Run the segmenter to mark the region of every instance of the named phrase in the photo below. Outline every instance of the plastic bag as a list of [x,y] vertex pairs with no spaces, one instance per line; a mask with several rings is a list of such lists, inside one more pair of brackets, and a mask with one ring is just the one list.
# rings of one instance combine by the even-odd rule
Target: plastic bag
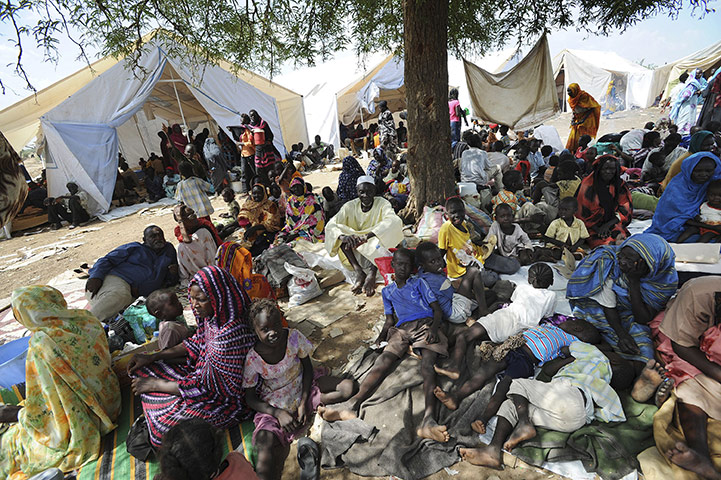
[[441,206],[430,207],[424,206],[423,213],[418,225],[416,235],[423,240],[427,240],[433,243],[437,243],[439,231],[444,222],[444,217],[445,209]]
[[153,332],[157,330],[157,320],[153,315],[149,314],[145,305],[131,305],[123,312],[123,316],[131,326],[137,343],[142,344],[144,343],[153,336]]
[[293,277],[288,281],[289,307],[301,305],[316,297],[320,296],[323,292],[319,285],[314,272],[310,269],[294,266],[287,262],[283,264],[286,271]]

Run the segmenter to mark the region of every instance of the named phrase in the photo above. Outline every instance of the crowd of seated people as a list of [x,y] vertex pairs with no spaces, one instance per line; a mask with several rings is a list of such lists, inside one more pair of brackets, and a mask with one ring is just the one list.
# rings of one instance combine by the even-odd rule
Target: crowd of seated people
[[[654,431],[657,447],[674,469],[694,472],[703,478],[720,478],[717,445],[709,440],[718,427],[721,360],[714,342],[719,336],[721,284],[716,276],[702,276],[680,286],[671,242],[716,242],[721,234],[721,169],[717,141],[721,125],[712,123],[684,139],[666,122],[594,140],[581,136],[577,151],[556,150],[529,132],[513,132],[499,125],[463,132],[447,159],[457,159],[458,179],[475,186],[478,195],[454,195],[440,207],[443,218],[431,240],[409,245],[398,213],[408,200],[410,181],[405,156],[398,151],[399,133],[384,126],[365,170],[354,155],[344,157],[336,189],[325,187],[318,193],[293,164],[293,152],[320,163],[334,152],[317,137],[308,149],[296,145],[286,160],[273,148],[271,127],[254,111],[243,117],[240,135],[230,144],[203,134],[189,139],[176,124],[160,134],[163,155],[144,162],[142,179],[121,166],[123,188],[174,194],[175,242],[168,242],[161,228],[148,226],[141,241],[119,246],[96,262],[85,287],[91,314],[68,310],[57,292],[32,286],[13,293],[13,307],[32,333],[46,324],[68,343],[53,354],[78,363],[72,344],[76,330],[53,319],[82,320],[83,329],[94,332],[141,296],[148,297],[148,311],[162,321],[162,351],[136,355],[127,368],[147,419],[150,443],[159,450],[160,467],[168,478],[177,470],[194,471],[197,478],[280,478],[291,441],[303,436],[315,410],[328,422],[352,420],[395,369],[404,367],[409,352],[418,356],[424,403],[415,435],[428,441],[446,443],[456,434],[441,422],[440,409],[457,410],[463,401],[497,378],[501,379],[488,404],[468,427],[483,434],[493,416],[499,417],[489,445],[463,444],[459,455],[474,465],[502,468],[502,449],[511,450],[538,435],[539,428],[571,433],[592,422],[612,423],[626,421],[622,397],[659,406]],[[390,257],[394,276],[380,292],[386,320],[375,343],[383,349],[362,379],[338,378],[315,371],[310,359],[314,344],[301,332],[286,325],[272,293],[258,298],[248,287],[252,259],[279,245],[299,241],[320,244],[353,275],[352,293],[374,296],[380,257]],[[0,442],[0,466],[0,476],[35,468],[73,469],[97,455],[96,439],[76,447],[68,439],[59,450],[80,452],[72,462],[34,446],[39,440],[22,419],[39,407],[31,402],[20,408],[0,407],[0,422],[10,423],[14,442]],[[108,432],[118,413],[115,403],[91,404],[86,395],[59,393],[68,400],[44,406],[47,416],[75,407],[90,412],[78,428],[94,428],[98,435]],[[217,445],[217,431],[253,418],[256,470],[232,453],[223,461]],[[557,316],[553,269],[547,265],[573,257],[566,293],[572,316]],[[82,223],[82,193],[71,183],[68,196],[49,205],[58,217]],[[185,285],[198,328],[193,332],[173,321],[181,313],[177,297],[166,287]],[[497,301],[496,286],[522,269],[528,284],[519,284],[505,302]],[[78,370],[97,391],[93,376],[103,376],[107,358],[99,354],[97,363]],[[228,168],[242,167],[245,192],[237,196],[228,184]],[[484,341],[482,368],[470,372],[466,354]],[[651,219],[648,231],[632,235],[629,226],[635,217]],[[218,216],[210,198],[221,194],[227,208]],[[107,351],[105,335],[95,335],[93,349]],[[28,398],[41,398],[42,385],[29,384]],[[245,145],[260,129],[264,134],[252,152]],[[117,386],[108,378],[105,391],[109,396]],[[57,436],[72,439],[72,425]],[[534,377],[539,368],[551,381]],[[37,355],[49,347],[37,342]],[[43,382],[60,382],[52,375]]]

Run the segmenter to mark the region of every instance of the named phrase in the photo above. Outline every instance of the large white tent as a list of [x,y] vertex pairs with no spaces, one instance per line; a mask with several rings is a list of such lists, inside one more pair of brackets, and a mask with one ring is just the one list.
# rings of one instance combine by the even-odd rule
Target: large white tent
[[653,104],[655,96],[651,90],[654,75],[654,71],[630,61],[612,52],[565,49],[555,56],[553,60],[553,68],[560,103],[568,110],[566,90],[571,83],[578,83],[582,89],[595,98],[602,106],[602,112],[611,112],[635,107],[646,108]]
[[[386,100],[391,111],[396,112],[405,109],[404,62],[392,55],[384,57],[375,56],[367,60],[367,64],[373,65],[348,84],[348,71],[357,71],[358,62],[355,56],[345,55],[315,67],[300,69],[275,78],[277,82],[290,86],[297,90],[305,93],[304,100],[309,136],[320,135],[323,141],[334,144],[336,149],[340,146],[339,123],[348,124],[362,121],[366,123],[377,116],[374,105],[381,100]],[[490,54],[474,62],[489,71],[496,73],[509,68],[516,64],[520,58],[517,49],[513,48]],[[448,65],[449,77],[449,87],[459,88],[459,99],[464,107],[469,107],[471,103],[466,83],[463,62],[455,59],[449,59]]]
[[156,133],[162,123],[184,123],[189,127],[208,127],[215,133],[214,123],[223,128],[239,124],[239,114],[254,109],[266,120],[275,133],[274,143],[279,150],[284,151],[284,138],[308,141],[303,105],[301,96],[262,77],[243,71],[232,72],[229,64],[209,65],[194,61],[191,53],[181,61],[166,54],[160,39],[155,38],[146,43],[136,69],[129,69],[126,60],[103,59],[92,65],[94,71],[83,70],[39,92],[36,98],[30,97],[0,112],[0,124],[13,145],[18,150],[35,136],[44,137],[49,196],[65,194],[65,184],[72,180],[90,194],[95,212],[108,211],[117,172],[117,152],[121,150],[132,164],[152,150],[159,154],[159,140]]

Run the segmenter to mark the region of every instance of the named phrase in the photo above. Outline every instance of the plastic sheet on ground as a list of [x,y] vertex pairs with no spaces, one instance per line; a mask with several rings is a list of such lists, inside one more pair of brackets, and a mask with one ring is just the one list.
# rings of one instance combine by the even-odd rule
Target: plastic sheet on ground
[[150,208],[150,209],[154,208],[170,206],[178,203],[177,200],[169,198],[163,198],[154,203],[149,203],[145,202],[127,206],[115,208],[106,213],[98,214],[97,218],[103,222],[107,222],[130,215],[144,209]]

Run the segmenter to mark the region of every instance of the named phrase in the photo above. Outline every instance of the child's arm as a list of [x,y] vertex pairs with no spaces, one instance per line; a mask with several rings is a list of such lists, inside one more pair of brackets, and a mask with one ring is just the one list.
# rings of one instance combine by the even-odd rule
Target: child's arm
[[300,427],[298,420],[290,412],[272,406],[258,397],[255,386],[245,389],[245,396],[246,402],[249,407],[257,412],[263,413],[274,416],[278,421],[284,432],[292,432]]
[[[542,240],[548,243],[555,245],[556,247],[563,248],[567,245],[563,242],[554,238],[545,235],[545,234],[541,236]],[[583,240],[579,240],[580,243]]]
[[429,304],[433,311],[433,318],[429,326],[430,328],[426,338],[427,343],[431,344],[439,342],[438,334],[438,330],[443,317],[443,314],[438,301],[435,301]]
[[582,244],[584,243],[585,239],[581,238],[579,238],[578,241],[571,245],[569,249],[570,249],[571,252],[574,252],[579,249]]
[[313,368],[309,356],[301,358],[303,384],[302,385],[302,393],[300,402],[297,413],[297,420],[300,426],[305,424],[307,417],[306,407],[312,386],[313,374]]
[[378,337],[375,342],[376,345],[378,345],[382,342],[387,340],[388,331],[395,323],[395,318],[393,314],[386,314],[386,320]]

